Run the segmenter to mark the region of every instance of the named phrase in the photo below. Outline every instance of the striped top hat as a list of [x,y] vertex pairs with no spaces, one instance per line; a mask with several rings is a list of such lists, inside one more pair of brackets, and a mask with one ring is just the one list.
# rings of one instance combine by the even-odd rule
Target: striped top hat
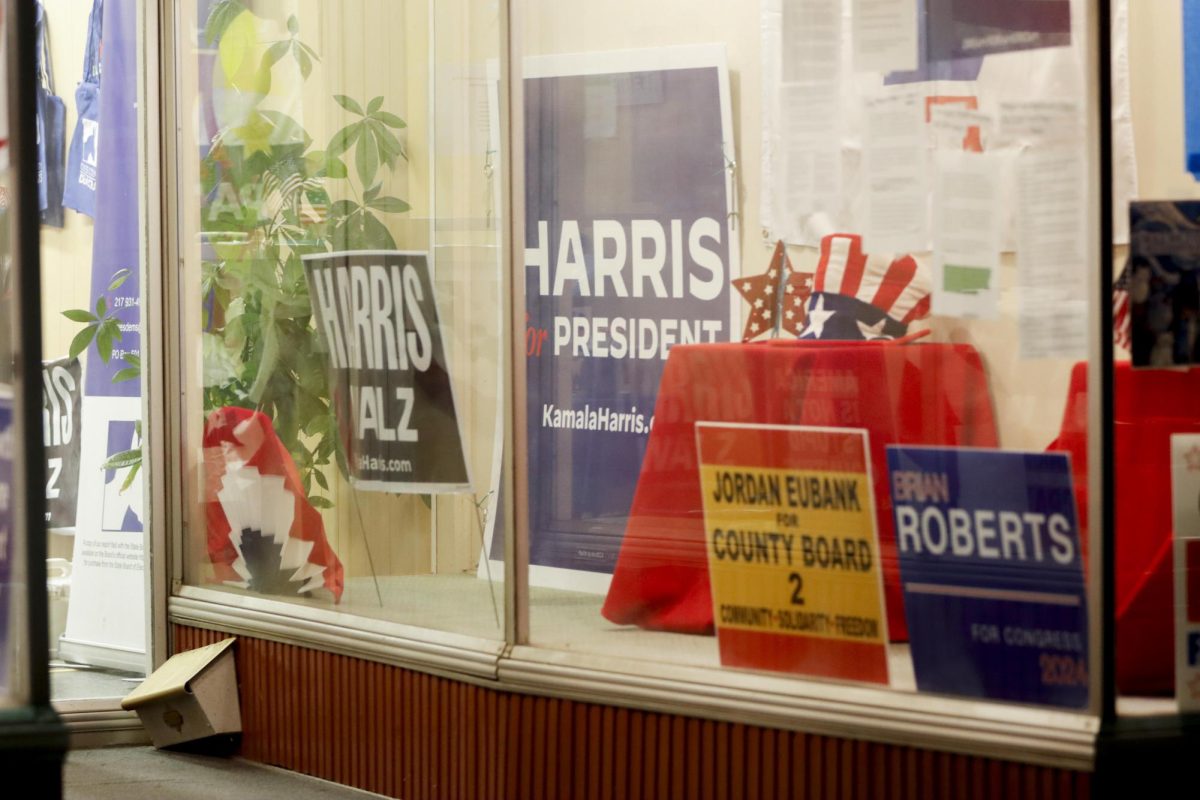
[[831,234],[822,238],[820,259],[816,269],[812,292],[806,305],[807,319],[799,338],[805,340],[891,340],[924,336],[928,331],[909,334],[910,323],[929,316],[931,281],[927,273],[910,254],[893,258],[866,255],[863,251],[861,235]]

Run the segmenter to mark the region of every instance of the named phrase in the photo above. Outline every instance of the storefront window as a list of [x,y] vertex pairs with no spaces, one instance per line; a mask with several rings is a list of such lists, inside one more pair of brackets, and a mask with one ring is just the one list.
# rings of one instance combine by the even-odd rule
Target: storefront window
[[1196,279],[1200,201],[1196,180],[1200,170],[1200,119],[1196,112],[1200,88],[1195,82],[1200,56],[1195,36],[1200,21],[1195,4],[1129,4],[1118,18],[1127,28],[1127,74],[1132,102],[1121,110],[1132,116],[1134,135],[1116,154],[1117,159],[1135,154],[1140,189],[1134,197],[1116,198],[1117,225],[1128,233],[1117,241],[1114,256],[1115,363],[1113,369],[1115,501],[1115,677],[1120,713],[1139,717],[1200,710],[1200,512],[1196,509],[1200,490],[1200,415],[1193,399],[1198,377],[1195,321],[1200,312]]
[[497,515],[503,396],[500,366],[506,345],[501,298],[499,178],[498,11],[494,4],[360,1],[345,3],[203,1],[181,3],[178,58],[179,211],[189,534],[185,546],[185,578],[191,586],[297,603],[492,639],[503,631],[499,583],[480,554]]
[[1090,161],[1089,19],[1083,2],[874,4],[831,0],[773,0],[760,6],[550,2],[522,2],[525,263],[513,267],[524,290],[525,393],[516,445],[526,452],[531,644],[607,656],[855,681],[936,694],[1087,711],[1091,686],[1086,462],[1068,428],[1091,341],[1088,303],[1096,265],[1095,167]]
[[15,363],[19,351],[18,338],[17,270],[21,268],[14,256],[13,240],[18,187],[15,183],[10,143],[8,64],[8,41],[12,22],[9,17],[10,9],[5,6],[0,9],[0,153],[0,709],[16,705],[26,699],[26,690],[21,684],[21,653],[25,645],[27,616],[20,589],[24,585],[19,566],[23,554],[25,525],[15,525],[17,483],[14,479],[14,464],[21,451],[17,422],[14,417],[14,403],[17,390]]
[[139,3],[134,0],[89,3],[38,3],[38,171],[41,226],[43,350],[43,413],[46,469],[49,635],[54,700],[123,696],[148,667],[147,512],[143,450],[143,394],[145,383],[142,360],[143,246],[147,222],[138,197],[145,180],[139,126]]

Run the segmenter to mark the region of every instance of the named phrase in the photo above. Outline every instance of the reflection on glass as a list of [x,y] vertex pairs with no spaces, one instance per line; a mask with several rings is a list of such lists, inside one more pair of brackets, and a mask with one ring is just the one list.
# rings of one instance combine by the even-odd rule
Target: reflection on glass
[[[147,667],[146,620],[145,472],[142,468],[142,381],[140,249],[145,222],[138,203],[141,155],[138,133],[138,4],[133,0],[78,4],[38,4],[38,129],[37,174],[39,183],[42,339],[42,410],[46,481],[47,587],[52,694],[53,700],[123,696]],[[54,75],[78,75],[82,77],[73,96],[55,83]],[[101,71],[106,89],[98,91]]]
[[1091,688],[1085,583],[1086,463],[1059,430],[1075,367],[1088,356],[1089,241],[1084,4],[1050,1],[1037,21],[1002,12],[981,21],[961,4],[926,15],[824,0],[765,3],[762,9],[710,3],[698,14],[675,5],[556,3],[533,1],[523,11],[526,371],[531,638],[534,644],[691,666],[751,669],[982,699],[1084,710]]
[[[182,56],[179,91],[186,121],[180,182],[184,252],[184,303],[191,457],[201,464],[186,566],[190,583],[492,638],[501,631],[496,588],[479,566],[497,482],[500,332],[498,230],[494,201],[497,106],[485,59],[494,57],[494,10],[466,4],[393,3],[366,0],[346,4],[205,2],[187,5],[191,46]],[[471,36],[430,41],[430,16],[470,27]]]

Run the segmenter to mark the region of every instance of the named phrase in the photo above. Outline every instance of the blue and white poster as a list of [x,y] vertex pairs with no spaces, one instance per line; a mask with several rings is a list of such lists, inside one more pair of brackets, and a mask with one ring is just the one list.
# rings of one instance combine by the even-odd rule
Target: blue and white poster
[[674,344],[729,341],[735,301],[729,281],[739,273],[732,185],[735,156],[725,55],[722,45],[532,58],[525,62],[526,253],[525,258],[527,388],[531,583],[605,592],[618,553],[653,418],[658,385],[669,350]]
[[139,160],[136,94],[137,47],[136,32],[136,4],[128,0],[113,0],[104,4],[104,42],[101,58],[104,86],[100,101],[100,120],[104,136],[90,137],[84,132],[84,159],[94,161],[97,173],[96,202],[90,298],[94,301],[103,295],[107,312],[116,316],[122,337],[113,342],[111,358],[105,363],[98,355],[96,342],[89,349],[86,363],[85,396],[140,398],[140,379],[114,382],[117,373],[132,365],[126,357],[140,358],[140,317],[138,167]]
[[137,672],[145,669],[145,569],[144,506],[140,471],[130,479],[131,463],[110,470],[101,468],[111,456],[140,448],[141,380],[114,380],[118,373],[140,363],[139,208],[136,3],[131,0],[106,0],[103,5],[103,47],[101,57],[104,89],[100,99],[100,127],[103,131],[96,144],[97,176],[91,291],[93,301],[103,296],[103,316],[114,315],[122,336],[112,339],[112,355],[107,363],[100,358],[95,341],[85,353],[83,414],[89,422],[81,431],[80,452],[79,505],[84,511],[76,520],[71,595],[64,632],[57,645],[63,660]]
[[1075,708],[1085,707],[1089,697],[1087,609],[1080,542],[1069,457],[1060,453],[1030,453],[993,450],[888,446],[887,454],[906,618],[917,685],[921,691]]

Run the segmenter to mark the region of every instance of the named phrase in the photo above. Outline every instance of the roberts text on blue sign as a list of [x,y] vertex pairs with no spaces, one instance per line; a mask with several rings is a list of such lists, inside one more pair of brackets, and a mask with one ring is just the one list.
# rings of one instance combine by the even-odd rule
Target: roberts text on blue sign
[[906,612],[918,688],[924,691],[1079,708],[1088,700],[1087,618],[1077,517],[1068,456],[1062,454],[897,446],[888,448],[889,472]]

